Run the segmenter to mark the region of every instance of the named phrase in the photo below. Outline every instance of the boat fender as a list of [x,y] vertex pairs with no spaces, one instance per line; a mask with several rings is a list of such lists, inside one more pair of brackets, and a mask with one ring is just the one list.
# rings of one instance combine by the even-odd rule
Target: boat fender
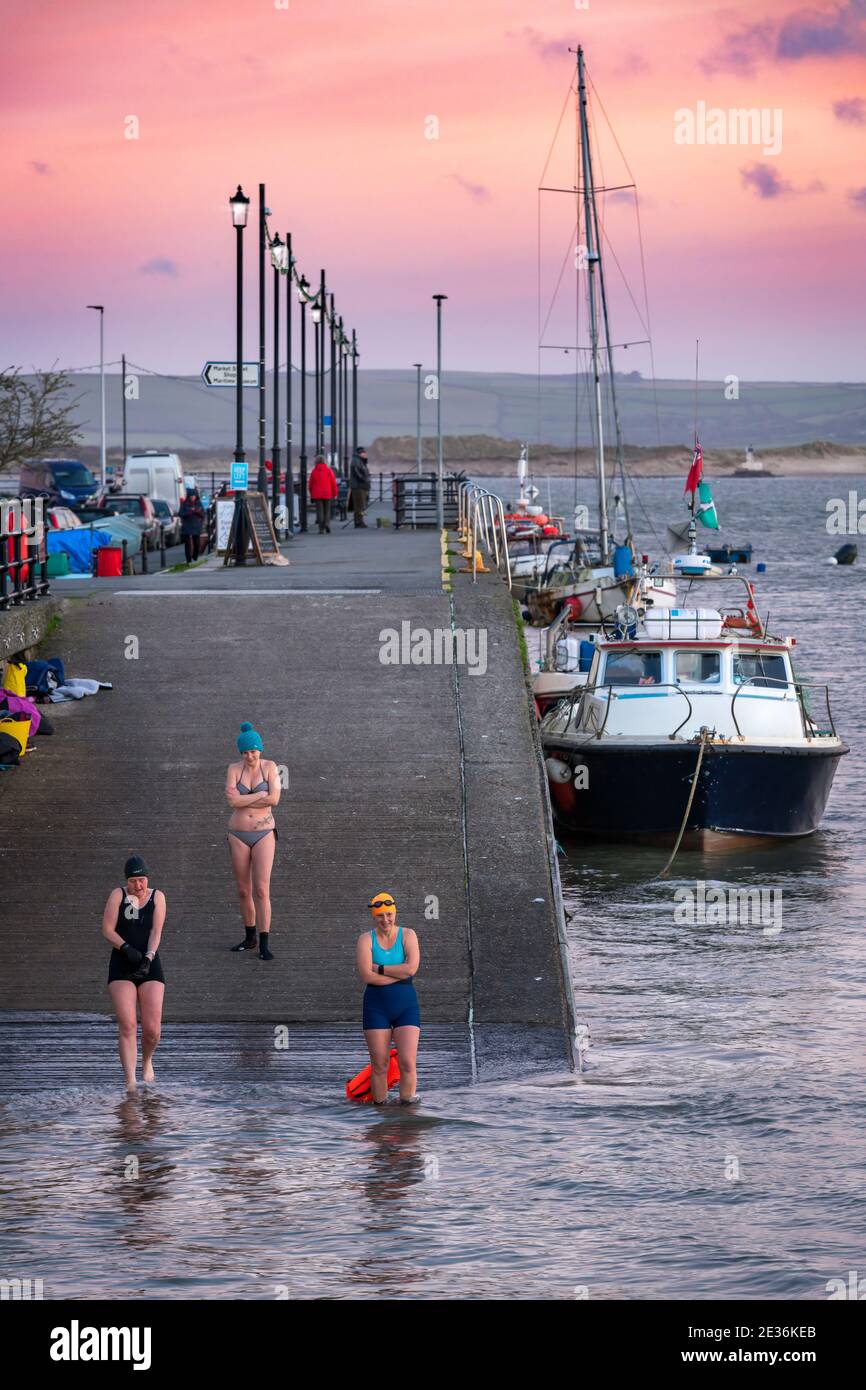
[[572,772],[570,766],[561,760],[553,757],[548,757],[545,762],[549,780],[553,783],[564,784],[570,782],[572,778]]
[[551,798],[557,810],[564,816],[573,810],[576,804],[576,794],[571,767],[560,759],[551,757],[544,760],[549,782]]
[[570,621],[578,621],[581,617],[583,613],[583,603],[579,596],[573,595],[566,598],[563,606],[569,608]]

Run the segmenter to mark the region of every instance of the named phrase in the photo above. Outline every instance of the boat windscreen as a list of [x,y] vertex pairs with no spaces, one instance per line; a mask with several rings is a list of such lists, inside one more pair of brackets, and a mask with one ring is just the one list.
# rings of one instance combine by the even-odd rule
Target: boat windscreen
[[631,686],[661,684],[661,652],[639,652],[633,651],[607,653],[604,680],[605,684],[617,686]]
[[756,687],[767,687],[782,691],[788,679],[785,658],[779,653],[739,653],[734,656],[733,677],[736,684],[748,683]]
[[683,682],[705,684],[716,684],[720,682],[721,672],[721,661],[719,652],[711,651],[690,650],[676,652],[676,681]]

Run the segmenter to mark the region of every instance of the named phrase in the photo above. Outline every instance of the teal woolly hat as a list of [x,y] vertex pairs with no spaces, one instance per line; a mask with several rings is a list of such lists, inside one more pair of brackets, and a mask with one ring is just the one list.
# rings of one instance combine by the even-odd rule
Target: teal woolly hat
[[239,752],[244,752],[256,749],[263,752],[263,741],[260,735],[249,722],[243,722],[240,727],[240,733],[237,739],[237,747]]

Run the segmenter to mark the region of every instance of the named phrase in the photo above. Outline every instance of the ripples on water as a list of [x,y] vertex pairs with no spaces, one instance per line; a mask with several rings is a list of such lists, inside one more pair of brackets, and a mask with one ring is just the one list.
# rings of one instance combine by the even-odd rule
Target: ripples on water
[[[862,568],[832,569],[822,562],[843,541],[824,532],[826,498],[847,495],[849,480],[723,480],[714,487],[727,539],[752,542],[770,569],[759,581],[760,610],[771,609],[771,627],[798,636],[800,674],[832,682],[834,715],[853,751],[840,765],[823,830],[806,842],[716,857],[683,852],[667,882],[653,881],[666,856],[656,848],[567,845],[561,861],[578,1018],[590,1024],[593,1041],[584,1075],[449,1089],[449,1077],[465,1075],[462,1044],[452,1036],[423,1054],[421,1112],[350,1107],[342,1099],[342,1082],[360,1058],[360,1036],[311,1047],[308,1066],[284,1069],[262,1037],[232,1042],[231,1030],[166,1029],[157,1087],[130,1100],[119,1098],[112,1031],[106,1023],[5,1028],[6,1094],[2,1115],[4,1274],[44,1278],[46,1297],[317,1297],[478,1297],[823,1298],[826,1281],[866,1267],[863,1239],[864,867]],[[777,937],[737,924],[688,928],[673,922],[673,892],[699,879],[722,886],[762,886],[783,892],[783,929]],[[655,522],[677,512],[682,484],[652,479],[640,487]],[[554,509],[572,506],[571,484],[553,488]],[[138,1180],[123,1177],[130,1155],[140,1163]]]

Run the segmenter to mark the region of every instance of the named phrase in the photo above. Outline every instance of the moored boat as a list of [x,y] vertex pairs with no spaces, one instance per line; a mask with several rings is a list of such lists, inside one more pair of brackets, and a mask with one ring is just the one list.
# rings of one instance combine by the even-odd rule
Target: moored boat
[[685,825],[684,845],[705,845],[721,839],[780,839],[811,834],[821,823],[838,762],[849,750],[835,730],[827,687],[799,680],[792,666],[793,638],[770,636],[758,616],[752,586],[743,578],[707,576],[691,580],[690,592],[717,592],[711,586],[727,582],[745,585],[746,604],[737,609],[699,607],[652,614],[631,635],[598,638],[585,686],[551,710],[542,721],[541,733],[553,803],[559,823],[571,832],[611,839],[656,837],[671,841]]

